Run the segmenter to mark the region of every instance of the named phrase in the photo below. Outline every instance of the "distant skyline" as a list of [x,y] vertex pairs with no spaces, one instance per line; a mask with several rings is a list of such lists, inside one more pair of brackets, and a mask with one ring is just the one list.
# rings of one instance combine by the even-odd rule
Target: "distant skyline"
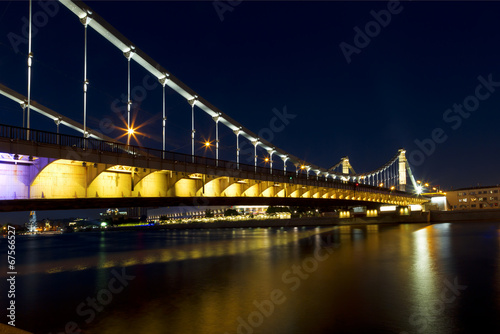
[[[446,189],[498,184],[497,167],[500,162],[496,147],[499,138],[500,72],[498,68],[500,24],[496,16],[500,9],[500,2],[277,2],[243,1],[236,6],[224,1],[184,2],[160,1],[87,1],[90,7],[169,71],[214,105],[256,133],[270,127],[271,119],[285,110],[290,116],[284,129],[272,132],[272,141],[276,146],[310,162],[328,169],[346,155],[357,172],[368,171],[383,165],[404,146],[416,177]],[[33,2],[38,26],[33,42],[33,99],[82,123],[83,27],[74,14],[59,4],[43,5]],[[112,124],[123,127],[119,114],[123,112],[126,89],[126,58],[93,30],[89,28],[89,126],[115,138],[120,137],[120,131],[109,127]],[[24,20],[28,12],[27,2],[0,2],[0,82],[26,95],[26,63],[27,47],[23,39]],[[140,138],[142,144],[161,149],[161,90],[159,85],[132,61],[132,87],[136,88],[135,110],[138,123],[151,122],[142,129],[146,136]],[[169,90],[167,98],[168,120],[167,124],[168,150],[190,153],[190,108],[184,99]],[[0,96],[0,123],[22,125],[21,107]],[[214,122],[197,109],[197,139],[214,139]],[[235,135],[221,126],[221,159],[235,159]],[[53,122],[33,113],[33,128],[56,131]],[[197,154],[214,154],[201,150],[201,144]],[[275,161],[275,166],[281,169],[282,161]]]

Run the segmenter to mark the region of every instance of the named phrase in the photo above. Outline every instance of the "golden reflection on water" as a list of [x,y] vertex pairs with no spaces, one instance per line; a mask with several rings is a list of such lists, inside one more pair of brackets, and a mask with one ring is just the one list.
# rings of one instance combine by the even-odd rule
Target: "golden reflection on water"
[[440,245],[443,239],[437,236],[438,232],[435,226],[431,225],[421,229],[413,233],[412,247],[413,251],[413,260],[411,272],[411,296],[413,305],[410,313],[409,324],[418,330],[430,330],[431,327],[437,328],[444,327],[442,313],[441,315],[443,304],[440,300],[440,294],[445,287],[444,282],[445,277],[440,276],[439,259],[442,255],[440,252],[443,245]]
[[[118,267],[128,267],[142,264],[143,265],[176,261],[192,260],[211,257],[230,256],[293,243],[303,238],[307,238],[315,234],[315,230],[296,231],[288,231],[284,229],[276,230],[274,234],[268,229],[244,229],[232,231],[233,238],[223,240],[213,240],[206,238],[194,238],[197,242],[187,244],[177,245],[178,241],[168,239],[179,235],[188,239],[191,234],[199,235],[199,231],[184,231],[179,233],[165,234],[169,247],[161,249],[136,250],[127,252],[111,253],[106,252],[106,240],[112,238],[112,235],[101,234],[99,242],[99,254],[95,256],[66,260],[51,261],[50,263],[33,263],[23,266],[18,266],[18,272],[22,275],[41,273],[53,274],[68,271],[80,271],[90,269],[104,269]],[[322,233],[328,231],[335,227],[322,229]],[[346,234],[350,230],[343,227]],[[103,275],[102,280],[107,279]],[[207,231],[207,235],[211,232]]]

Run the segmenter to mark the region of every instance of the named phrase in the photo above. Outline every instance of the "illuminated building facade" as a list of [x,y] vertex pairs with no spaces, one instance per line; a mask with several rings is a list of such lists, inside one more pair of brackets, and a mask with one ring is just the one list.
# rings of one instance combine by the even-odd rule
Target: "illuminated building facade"
[[452,210],[469,210],[492,209],[498,209],[500,201],[500,186],[496,185],[497,186],[476,187],[459,189],[451,191],[447,191],[446,196],[448,202]]

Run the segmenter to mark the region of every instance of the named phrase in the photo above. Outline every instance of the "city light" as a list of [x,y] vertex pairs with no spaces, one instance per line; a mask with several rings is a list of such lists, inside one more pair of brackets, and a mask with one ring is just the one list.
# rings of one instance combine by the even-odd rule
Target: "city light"
[[209,148],[211,145],[212,144],[208,141],[207,141],[204,143],[205,147]]
[[264,160],[265,162],[269,162],[269,158],[267,156]]
[[384,185],[384,183],[380,183],[379,186],[379,187],[383,187]]
[[132,135],[136,132],[135,131],[133,128],[129,128],[127,132],[128,132],[129,135]]

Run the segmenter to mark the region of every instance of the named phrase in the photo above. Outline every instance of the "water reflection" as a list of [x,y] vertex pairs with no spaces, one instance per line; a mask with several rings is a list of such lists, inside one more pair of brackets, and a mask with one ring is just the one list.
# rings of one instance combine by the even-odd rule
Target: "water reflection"
[[[459,252],[461,261],[456,261],[458,250],[464,249],[463,236],[455,225],[362,225],[322,228],[234,229],[211,231],[178,231],[87,235],[85,239],[89,247],[74,246],[80,250],[56,260],[48,260],[62,251],[55,248],[58,242],[39,239],[38,246],[26,247],[26,254],[36,251],[36,264],[30,258],[20,264],[19,299],[26,307],[27,316],[18,323],[26,329],[42,333],[64,331],[64,325],[70,320],[75,321],[85,333],[219,333],[386,333],[456,333],[462,326],[463,306],[468,297],[469,289],[452,303],[443,304],[439,299],[447,279],[451,281],[457,276],[462,284],[471,282],[469,275],[478,275],[481,282],[488,282],[483,273],[469,272],[471,258],[463,258],[470,250]],[[114,269],[135,277],[122,292],[113,296],[113,301],[88,324],[75,311],[76,306],[108,285]],[[487,262],[496,284],[485,287],[491,291],[499,291],[498,250],[500,234],[496,228],[493,238],[490,234],[476,246],[490,242],[496,251]],[[497,294],[494,307],[490,313],[497,314],[500,308]],[[66,240],[73,245],[75,236]],[[281,293],[281,298],[275,299],[276,293]]]
[[[27,264],[18,264],[18,272],[22,275],[41,273],[54,274],[66,271],[80,271],[90,269],[105,269],[117,267],[128,267],[143,264],[162,263],[172,261],[181,261],[223,256],[231,256],[296,242],[303,238],[307,238],[315,234],[315,230],[302,230],[294,229],[289,231],[285,229],[281,230],[259,229],[237,229],[231,231],[232,237],[226,238],[212,232],[214,238],[210,238],[210,231],[187,231],[168,233],[164,233],[165,241],[164,248],[118,252],[107,252],[107,244],[113,237],[112,233],[101,232],[98,239],[98,250],[95,256],[82,257],[48,262],[42,262],[38,260],[37,255],[41,250],[28,247]],[[138,248],[143,248],[143,233],[139,233]],[[190,242],[181,244],[178,239],[179,234]],[[327,232],[330,229],[322,229]]]

